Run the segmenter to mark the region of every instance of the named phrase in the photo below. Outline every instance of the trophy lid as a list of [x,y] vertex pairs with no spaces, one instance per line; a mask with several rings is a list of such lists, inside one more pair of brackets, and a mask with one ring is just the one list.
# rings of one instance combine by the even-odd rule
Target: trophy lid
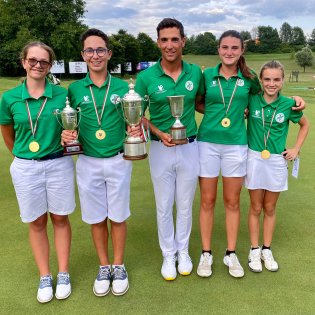
[[134,86],[133,81],[134,80],[130,79],[129,88],[129,92],[125,94],[122,100],[126,102],[130,101],[128,102],[142,101],[142,97],[137,93],[134,90],[135,84]]
[[66,106],[65,107],[62,111],[62,113],[72,113],[77,111],[71,107],[70,104],[68,97],[66,97],[66,103],[65,101]]

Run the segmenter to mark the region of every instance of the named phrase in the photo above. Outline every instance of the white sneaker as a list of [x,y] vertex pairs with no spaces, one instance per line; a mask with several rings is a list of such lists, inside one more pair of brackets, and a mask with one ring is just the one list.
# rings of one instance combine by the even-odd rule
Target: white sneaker
[[278,268],[278,264],[274,259],[274,258],[270,249],[263,249],[261,253],[261,258],[264,262],[265,268],[269,270],[270,271],[278,271],[279,267]]
[[212,273],[213,256],[210,253],[206,252],[202,254],[201,255],[199,265],[197,269],[197,274],[201,277],[210,277]]
[[261,250],[260,247],[256,249],[250,249],[248,259],[248,265],[251,271],[256,272],[262,272],[261,254]]
[[193,266],[191,258],[189,255],[188,250],[184,250],[182,251],[178,251],[177,255],[178,265],[178,272],[182,275],[190,275],[191,272],[193,268]]
[[114,295],[119,296],[124,294],[128,291],[129,287],[128,275],[124,266],[125,265],[112,265],[112,285],[111,290]]
[[176,262],[176,256],[174,255],[168,255],[163,258],[163,262],[161,270],[161,273],[164,279],[168,281],[175,280],[175,279],[177,275],[175,264]]
[[239,278],[244,276],[244,270],[240,264],[237,257],[235,253],[231,253],[230,255],[225,255],[223,261],[225,265],[229,267],[229,274],[234,277]]
[[52,300],[53,296],[52,279],[52,278],[51,274],[50,274],[40,277],[40,281],[38,290],[37,295],[37,300],[41,303],[46,303]]
[[107,266],[100,266],[98,275],[94,282],[93,291],[96,296],[104,296],[108,294],[110,290],[111,269],[110,266],[110,265],[105,265]]
[[55,297],[58,299],[65,299],[69,297],[71,293],[71,288],[70,277],[68,272],[59,272],[57,276],[57,283]]

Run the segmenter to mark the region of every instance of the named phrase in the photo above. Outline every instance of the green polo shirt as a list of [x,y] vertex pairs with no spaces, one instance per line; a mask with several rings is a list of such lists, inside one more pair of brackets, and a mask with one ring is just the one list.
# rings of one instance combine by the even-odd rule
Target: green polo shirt
[[[289,122],[297,123],[304,114],[300,111],[294,111],[290,108],[295,105],[295,100],[280,95],[275,101],[270,104],[267,104],[262,93],[256,95],[252,95],[250,98],[248,122],[248,144],[250,149],[260,152],[265,149],[264,140],[264,131],[266,136],[267,136],[274,111],[276,110],[270,131],[270,135],[267,142],[267,149],[274,154],[281,154],[285,149],[286,139],[288,134]],[[264,110],[265,127],[263,127],[262,112],[262,107]]]
[[[127,82],[113,76],[108,76],[106,81],[101,87],[97,87],[92,81],[88,73],[84,79],[75,82],[70,85],[68,91],[71,106],[75,108],[79,107],[81,111],[79,117],[81,116],[79,124],[79,140],[83,147],[84,154],[88,156],[103,158],[112,156],[123,149],[123,144],[125,136],[125,124],[123,116],[121,103],[117,99],[118,97],[122,98],[129,90]],[[90,89],[91,86],[93,92],[99,115],[101,115],[101,112],[109,82],[109,77],[111,77],[104,113],[101,122],[101,129],[105,131],[106,135],[104,139],[100,140],[96,138],[95,133],[100,128],[98,122]]]
[[[197,134],[197,127],[195,119],[195,96],[204,94],[204,89],[202,73],[200,68],[196,65],[182,62],[182,71],[176,82],[163,71],[160,63],[161,58],[157,63],[139,74],[137,78],[135,90],[142,96],[149,95],[149,104],[144,107],[148,107],[150,112],[150,119],[153,124],[163,132],[169,133],[170,127],[174,124],[175,119],[171,114],[169,103],[167,98],[168,96],[185,95],[184,100],[184,109],[183,114],[180,120],[186,127],[186,131],[187,137],[192,136]],[[154,135],[151,139],[157,139]]]
[[[260,86],[257,76],[255,75],[254,79],[245,78],[239,69],[237,75],[227,79],[219,73],[219,71],[221,64],[220,64],[213,68],[209,68],[204,71],[205,89],[206,89],[205,100],[205,109],[203,118],[198,133],[198,140],[201,141],[220,144],[237,145],[247,145],[247,138],[245,121],[244,116],[244,111],[248,105],[249,101],[249,95],[258,93]],[[230,127],[223,127],[221,124],[222,119],[226,117],[230,119]],[[228,113],[225,113],[234,90],[237,80],[238,82]],[[218,79],[220,79],[222,90],[224,97],[226,108],[224,107]]]
[[[0,106],[0,125],[6,125],[13,124],[15,133],[15,139],[12,153],[18,157],[28,159],[36,159],[41,158],[49,154],[63,150],[60,143],[62,128],[56,119],[54,113],[56,109],[62,110],[65,106],[67,93],[66,89],[51,84],[46,80],[45,90],[42,96],[38,99],[31,98],[26,86],[26,81],[22,84],[8,91],[3,94]],[[38,113],[46,97],[47,98],[46,104],[38,120],[36,132],[34,138],[32,133],[26,105],[26,101],[28,102],[32,121],[34,127]],[[33,141],[37,141],[40,147],[38,152],[31,152],[28,145]]]

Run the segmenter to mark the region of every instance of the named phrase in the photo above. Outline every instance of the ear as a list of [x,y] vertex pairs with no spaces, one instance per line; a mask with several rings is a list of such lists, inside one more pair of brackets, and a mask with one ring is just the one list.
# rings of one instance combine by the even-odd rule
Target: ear
[[26,64],[26,60],[25,59],[21,59],[21,63],[24,69],[26,69],[26,65],[24,64]]
[[184,49],[186,42],[186,37],[183,37],[182,40],[182,46]]
[[108,53],[108,60],[110,60],[112,56],[112,50],[109,50]]
[[84,54],[84,53],[85,52],[81,51],[81,56],[84,61],[85,61],[84,57],[85,59]]

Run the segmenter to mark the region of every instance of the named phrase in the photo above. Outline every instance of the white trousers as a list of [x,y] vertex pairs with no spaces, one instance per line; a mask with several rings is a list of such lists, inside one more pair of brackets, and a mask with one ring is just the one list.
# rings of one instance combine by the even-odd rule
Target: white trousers
[[[163,256],[174,254],[178,251],[184,250],[188,250],[192,223],[192,206],[196,188],[199,171],[199,158],[197,141],[183,145],[179,145],[172,147],[166,147],[162,142],[156,141],[152,141],[150,149],[149,161],[152,181],[154,189],[157,213],[157,219],[159,242]],[[176,231],[174,231],[173,212],[174,200],[176,204]]]

